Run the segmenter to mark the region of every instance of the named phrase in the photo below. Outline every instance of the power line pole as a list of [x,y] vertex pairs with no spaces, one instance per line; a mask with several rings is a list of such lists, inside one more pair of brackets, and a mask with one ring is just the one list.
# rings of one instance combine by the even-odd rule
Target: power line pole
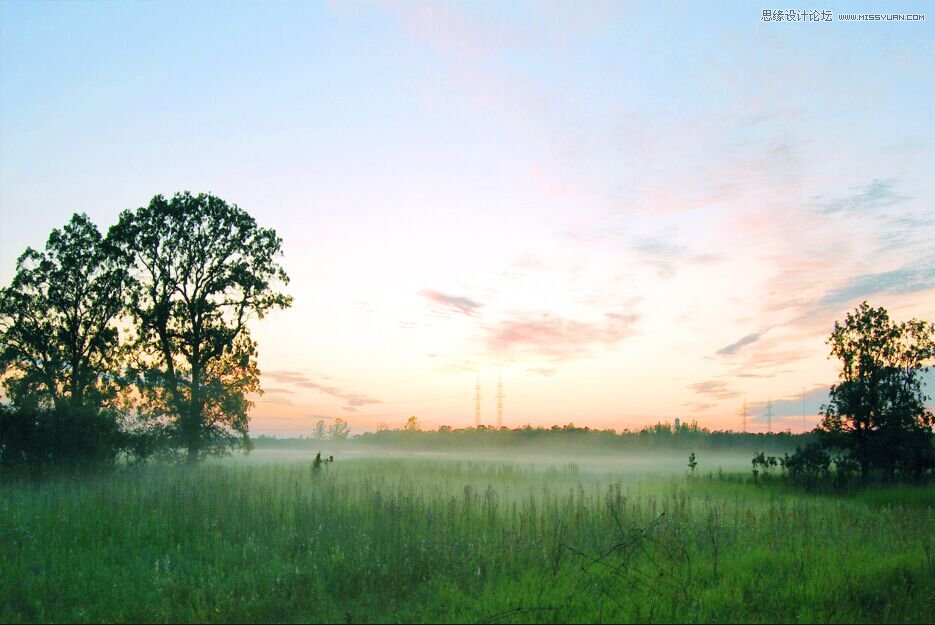
[[503,401],[504,395],[503,391],[502,372],[498,379],[497,409],[497,429],[499,430],[503,425],[502,421],[503,411]]
[[480,424],[481,404],[481,392],[480,387],[479,376],[478,375],[476,384],[475,401],[475,428],[479,428]]

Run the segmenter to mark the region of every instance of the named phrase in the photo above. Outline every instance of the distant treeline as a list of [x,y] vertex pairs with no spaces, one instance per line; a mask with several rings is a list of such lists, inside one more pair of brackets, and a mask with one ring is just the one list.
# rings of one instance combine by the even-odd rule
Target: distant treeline
[[254,438],[256,448],[279,449],[318,449],[326,442],[330,445],[355,446],[416,450],[454,451],[459,450],[499,450],[522,451],[566,449],[579,451],[596,450],[608,451],[628,449],[723,450],[732,449],[783,452],[792,450],[811,441],[815,434],[794,434],[790,432],[758,433],[710,430],[693,423],[677,426],[667,423],[660,423],[638,430],[603,430],[580,427],[570,424],[565,426],[504,428],[486,427],[455,429],[443,425],[437,430],[425,431],[414,428],[368,432],[343,440],[333,440],[316,437],[280,438],[261,436]]

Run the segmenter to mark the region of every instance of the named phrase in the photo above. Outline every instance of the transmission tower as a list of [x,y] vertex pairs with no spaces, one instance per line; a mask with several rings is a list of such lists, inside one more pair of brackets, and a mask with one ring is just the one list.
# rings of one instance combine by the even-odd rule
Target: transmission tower
[[497,405],[497,427],[498,431],[502,426],[503,406],[503,400],[504,396],[503,389],[502,374],[499,375],[498,382]]
[[747,408],[745,399],[744,399],[742,408],[741,412],[742,424],[742,430],[745,434],[747,431]]
[[771,396],[768,402],[767,411],[768,433],[771,433],[773,413],[772,405],[771,400]]
[[480,424],[481,404],[481,392],[480,388],[479,375],[477,378],[475,396],[475,428],[479,428]]

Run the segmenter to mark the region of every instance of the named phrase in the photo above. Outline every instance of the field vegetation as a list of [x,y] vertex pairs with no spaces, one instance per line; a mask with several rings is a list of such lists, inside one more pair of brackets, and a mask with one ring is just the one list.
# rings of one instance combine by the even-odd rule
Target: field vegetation
[[637,458],[594,458],[583,467],[557,455],[546,461],[338,457],[334,463],[314,464],[311,457],[264,450],[248,461],[222,459],[195,467],[159,466],[118,471],[96,479],[61,479],[5,484],[0,502],[0,619],[4,622],[56,621],[353,622],[930,622],[935,609],[935,492],[924,486],[872,487],[831,494],[808,493],[773,478],[752,485],[748,472],[724,471],[717,456],[697,454],[698,468],[691,477],[686,461],[648,464]]

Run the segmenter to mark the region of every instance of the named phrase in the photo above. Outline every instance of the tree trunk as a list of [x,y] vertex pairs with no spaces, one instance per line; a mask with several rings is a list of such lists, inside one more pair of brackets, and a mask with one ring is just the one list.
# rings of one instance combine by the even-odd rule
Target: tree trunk
[[[201,379],[201,367],[195,363],[192,368],[192,377],[190,401],[186,436],[188,445],[187,463],[191,465],[197,463],[201,446],[202,414],[202,407],[200,387]],[[195,354],[194,361],[198,364],[199,350],[193,350]]]

